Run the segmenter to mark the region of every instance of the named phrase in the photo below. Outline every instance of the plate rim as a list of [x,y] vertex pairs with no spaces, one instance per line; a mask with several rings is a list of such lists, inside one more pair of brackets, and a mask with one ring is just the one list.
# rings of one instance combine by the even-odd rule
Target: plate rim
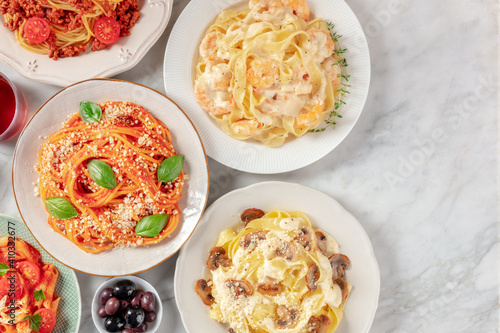
[[108,277],[118,277],[122,276],[135,275],[153,268],[163,263],[180,251],[193,234],[204,214],[207,204],[209,195],[210,183],[210,172],[208,163],[208,159],[205,148],[198,131],[191,120],[180,106],[164,94],[152,88],[139,83],[119,79],[101,78],[93,78],[80,81],[67,86],[61,89],[44,102],[32,115],[20,133],[18,138],[22,136],[35,116],[47,103],[70,87],[91,81],[104,81],[125,83],[139,86],[150,90],[158,94],[172,102],[183,114],[192,126],[198,138],[204,153],[207,176],[206,198],[198,220],[186,240],[171,254],[156,264],[147,268],[140,270],[123,274],[104,275],[86,272],[64,263],[57,258],[43,247],[28,226],[19,207],[18,199],[16,193],[14,179],[15,168],[14,167],[17,156],[18,147],[20,140],[17,140],[15,147],[12,162],[11,183],[17,209],[25,226],[41,248],[54,259],[60,263],[75,271],[93,276]]
[[[98,73],[96,73],[84,80],[77,79],[77,80],[66,78],[62,76],[53,76],[53,74],[39,74],[24,70],[24,66],[19,61],[19,59],[10,56],[8,52],[0,51],[0,60],[2,60],[22,76],[30,80],[54,85],[62,87],[90,79],[97,78],[104,78],[117,75],[131,69],[136,66],[156,43],[160,38],[167,27],[173,10],[174,0],[144,0],[144,5],[148,4],[152,7],[157,8],[161,3],[165,8],[165,14],[160,22],[161,29],[151,30],[150,34],[143,41],[132,56],[125,63],[117,62],[119,64],[108,68],[104,69]],[[37,55],[38,54],[25,50],[31,54]],[[82,59],[75,56],[74,59]],[[13,33],[9,29],[8,33]],[[85,54],[80,55],[85,57]],[[69,57],[71,60],[74,57]],[[20,60],[26,60],[24,58]],[[47,57],[47,55],[42,56]]]
[[[239,164],[233,160],[229,160],[225,157],[217,153],[217,149],[207,145],[208,156],[220,163],[235,170],[256,174],[277,174],[294,171],[303,168],[316,162],[323,158],[330,153],[342,143],[352,131],[356,125],[366,105],[370,89],[372,67],[371,62],[368,40],[359,20],[355,13],[345,0],[335,0],[342,3],[355,20],[351,21],[362,38],[362,46],[363,52],[366,52],[366,56],[363,60],[366,72],[366,87],[360,87],[361,96],[359,110],[355,115],[351,126],[339,138],[335,144],[315,155],[314,157],[299,163],[295,162],[293,165],[279,166],[273,166],[268,162],[266,166],[258,165]],[[167,94],[171,93],[171,88],[168,77],[172,73],[169,69],[169,54],[175,54],[177,48],[172,43],[176,42],[173,37],[186,32],[181,30],[180,25],[191,15],[191,11],[200,3],[205,3],[209,0],[191,0],[178,17],[171,31],[166,47],[163,62],[163,69],[164,87]],[[246,147],[255,147],[257,157],[259,154],[259,150],[273,149],[277,150],[292,142],[288,142],[282,146],[274,148],[269,148],[262,144],[251,141],[238,141],[246,143]],[[224,0],[219,2],[225,4],[224,10],[229,8],[240,2],[247,2],[244,0]],[[220,128],[216,128],[229,139],[236,140],[226,134]],[[199,122],[207,125],[211,119],[207,119]],[[188,107],[198,107],[196,102]],[[206,137],[213,137],[213,134],[207,134]],[[208,28],[208,24],[204,31]],[[302,138],[294,138],[296,140]],[[195,36],[199,38],[202,36]]]
[[[207,213],[211,214],[212,206],[217,205],[212,209],[218,209],[222,202],[228,197],[246,192],[249,192],[259,187],[272,186],[280,187],[281,186],[285,186],[294,187],[298,189],[306,189],[317,194],[318,195],[329,199],[336,203],[341,210],[352,218],[360,232],[360,236],[366,240],[367,247],[376,275],[376,292],[375,303],[369,317],[365,331],[367,333],[373,325],[374,320],[379,304],[381,284],[380,268],[370,239],[366,231],[356,217],[343,207],[336,199],[325,193],[315,188],[300,184],[295,182],[275,181],[263,181],[230,191],[217,199],[206,209],[205,216]],[[186,252],[189,244],[185,244],[180,251],[176,263],[174,277],[174,292],[176,305],[179,312],[184,329],[189,333],[191,333],[186,325],[186,318],[184,314],[181,310],[182,296],[179,289],[178,280],[181,278],[180,275],[181,266],[185,264],[182,260],[187,255]],[[228,214],[228,219],[230,218]]]
[[[7,218],[11,218],[17,221],[22,222],[23,227],[29,232],[31,236],[35,239],[36,245],[29,243],[30,245],[34,247],[39,251],[43,250],[46,254],[56,260],[58,265],[62,265],[69,270],[73,277],[75,282],[78,298],[78,302],[79,312],[78,319],[75,326],[76,330],[74,333],[78,333],[80,330],[81,320],[83,308],[82,310],[82,299],[80,285],[79,281],[74,269],[73,269],[57,260],[51,255],[40,245],[27,226],[24,220],[0,212],[0,218],[2,217]],[[40,247],[40,249],[36,247]]]

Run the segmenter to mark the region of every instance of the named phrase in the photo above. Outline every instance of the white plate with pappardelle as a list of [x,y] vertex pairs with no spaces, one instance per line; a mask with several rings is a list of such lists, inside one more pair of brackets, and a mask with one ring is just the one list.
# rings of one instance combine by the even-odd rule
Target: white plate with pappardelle
[[210,251],[216,244],[219,236],[224,229],[231,228],[237,232],[243,228],[239,215],[247,208],[258,208],[267,213],[272,210],[293,211],[301,211],[310,219],[313,228],[318,228],[334,237],[340,248],[340,252],[349,258],[351,266],[345,272],[345,279],[352,287],[344,308],[343,317],[335,333],[368,333],[377,310],[380,287],[380,275],[378,265],[369,238],[359,222],[334,199],[317,190],[298,184],[272,181],[260,183],[230,192],[217,200],[206,210],[199,225],[180,253],[177,263],[174,281],[176,300],[184,326],[189,333],[201,332],[212,333],[223,333],[228,331],[228,325],[220,323],[209,317],[209,307],[205,305],[195,291],[194,286],[198,279],[207,279],[210,272],[207,267],[207,259]]
[[141,16],[132,29],[129,36],[121,37],[114,43],[108,46],[108,49],[97,51],[90,51],[91,46],[83,53],[75,57],[60,58],[56,61],[52,60],[45,54],[38,54],[27,50],[18,43],[15,33],[11,32],[9,28],[4,26],[5,18],[0,14],[0,58],[28,79],[60,86],[66,86],[87,79],[99,77],[110,77],[130,69],[139,63],[139,62],[160,37],[167,26],[172,12],[173,0],[138,0]]
[[[344,0],[323,1],[319,0],[308,0],[312,18],[320,16],[324,21],[333,23],[335,32],[340,36],[338,48],[347,49],[343,54],[348,63],[345,74],[349,76],[349,93],[342,99],[346,104],[341,106],[338,112],[343,118],[336,118],[336,125],[328,127],[323,133],[309,133],[297,138],[290,134],[283,145],[275,148],[270,148],[255,140],[238,140],[226,134],[217,121],[201,108],[195,97],[194,84],[200,44],[206,32],[221,11],[228,9],[242,9],[248,6],[248,1],[228,0],[192,0],[179,17],[173,29],[167,45],[164,63],[165,88],[168,95],[180,105],[187,112],[200,133],[209,156],[221,163],[235,169],[252,173],[267,174],[280,173],[295,170],[306,166],[322,158],[342,142],[355,125],[363,109],[368,93],[370,78],[370,62],[368,46],[363,30],[355,15]],[[326,124],[322,123],[316,128],[321,128]],[[194,26],[191,22],[198,22]]]
[[[20,213],[28,228],[45,251],[64,264],[76,270],[92,275],[109,276],[131,275],[151,268],[161,263],[177,252],[190,236],[198,223],[207,202],[209,186],[208,165],[203,145],[197,132],[190,120],[178,106],[161,93],[144,86],[130,82],[107,79],[92,79],[75,84],[63,89],[52,97],[34,114],[21,134],[15,148],[12,177],[15,199]],[[169,130],[175,154],[184,155],[183,172],[172,183],[156,182],[157,169],[151,171],[152,184],[149,179],[142,178],[135,190],[140,195],[130,195],[128,200],[123,194],[118,197],[123,200],[123,215],[113,213],[109,210],[115,218],[121,216],[129,221],[134,221],[133,214],[126,211],[130,207],[149,207],[139,202],[139,197],[144,198],[148,197],[141,189],[156,184],[160,186],[161,192],[170,183],[174,189],[179,189],[177,182],[182,175],[184,179],[178,203],[179,211],[173,205],[165,227],[156,231],[156,235],[143,235],[143,241],[137,242],[138,246],[127,246],[123,242],[117,246],[94,253],[89,253],[80,248],[89,244],[75,243],[68,239],[68,233],[60,234],[66,227],[61,222],[74,220],[56,220],[61,229],[56,232],[48,222],[50,216],[41,197],[36,197],[39,191],[39,176],[35,167],[38,162],[39,152],[49,136],[59,130],[70,115],[76,115],[72,118],[80,120],[79,105],[81,101],[91,101],[95,103],[103,103],[109,101],[131,102],[143,107],[155,118],[164,123]],[[78,180],[73,187],[63,185],[71,193],[82,193],[81,175],[75,175],[72,171],[65,174],[69,176],[77,176]],[[124,233],[129,227],[128,234],[135,238],[140,235],[124,220],[119,222],[115,219],[113,223],[126,223],[120,231]],[[81,201],[73,202],[68,199],[72,206],[79,208],[80,217],[92,216],[86,214],[102,214],[80,209]],[[112,172],[118,172],[116,178],[120,184],[124,178],[133,187],[133,182],[127,180],[129,176],[113,169]],[[90,188],[91,185],[83,185],[87,194],[105,189]],[[129,164],[135,167],[134,161],[130,160],[117,168],[125,170]],[[158,214],[150,211],[158,208],[148,208],[140,215]],[[95,231],[83,228],[89,232],[91,240],[96,240]],[[119,143],[117,139],[112,140],[107,136],[103,136],[106,140],[115,142],[115,150]],[[92,150],[86,149],[86,145],[78,150],[92,154]],[[96,227],[94,219],[87,222],[87,226]],[[175,228],[167,232],[171,222],[177,223]],[[70,224],[67,229],[73,233],[75,224]],[[103,110],[102,122],[108,119]],[[158,238],[163,235],[164,239],[153,244]],[[97,228],[100,234],[104,235],[105,230]],[[116,186],[121,192],[128,189]],[[131,143],[147,140],[142,138]],[[77,138],[72,144],[79,145]],[[120,143],[122,149],[129,147]],[[52,163],[46,170],[52,170]],[[123,237],[113,233],[113,237]],[[55,162],[59,168],[61,162]],[[105,225],[109,229],[114,225]],[[66,196],[62,193],[55,196]],[[82,197],[85,205],[86,197]],[[74,238],[83,242],[82,238]],[[144,246],[149,240],[151,244]],[[129,121],[126,116],[123,121]],[[150,123],[147,117],[145,123]]]

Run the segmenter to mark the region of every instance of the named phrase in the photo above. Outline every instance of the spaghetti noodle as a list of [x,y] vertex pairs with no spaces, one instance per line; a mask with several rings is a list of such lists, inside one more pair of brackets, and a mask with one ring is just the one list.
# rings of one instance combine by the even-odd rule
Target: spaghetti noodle
[[[102,119],[98,122],[86,124],[78,113],[72,116],[59,131],[49,136],[39,152],[39,160],[36,168],[39,174],[39,193],[44,200],[50,197],[58,197],[67,199],[79,213],[75,218],[59,219],[49,215],[49,223],[52,228],[87,252],[96,253],[119,245],[140,246],[156,243],[170,235],[178,224],[180,215],[179,202],[183,185],[184,173],[180,172],[179,176],[170,182],[159,182],[157,176],[159,165],[167,158],[176,155],[169,130],[162,122],[156,119],[143,107],[129,102],[108,102],[98,105],[102,110]],[[111,168],[116,178],[116,186],[110,190],[98,185],[92,178],[87,167],[89,160],[97,160],[107,163]],[[165,227],[154,237],[139,236],[135,232],[136,226],[142,218],[158,214],[169,214],[169,220]]]
[[[16,34],[16,38],[21,46],[30,51],[47,55],[54,60],[69,56],[76,56],[83,52],[92,44],[92,51],[100,50],[106,48],[106,44],[95,38],[94,25],[100,17],[110,17],[116,20],[120,27],[120,36],[128,36],[131,29],[140,17],[138,1],[134,0],[39,0],[30,1],[26,0],[0,0],[0,13],[4,15],[5,25]],[[35,43],[27,38],[24,29],[26,23],[30,18],[34,18],[46,20],[50,27],[50,34],[46,40],[39,43]]]
[[[30,332],[30,316],[40,316],[41,323],[38,332],[49,333],[55,325],[57,311],[60,299],[55,293],[55,286],[59,273],[53,264],[46,264],[41,261],[40,252],[20,238],[14,240],[10,237],[0,237],[0,262],[12,269],[0,277],[0,333],[9,333]],[[43,296],[35,297],[36,292]]]

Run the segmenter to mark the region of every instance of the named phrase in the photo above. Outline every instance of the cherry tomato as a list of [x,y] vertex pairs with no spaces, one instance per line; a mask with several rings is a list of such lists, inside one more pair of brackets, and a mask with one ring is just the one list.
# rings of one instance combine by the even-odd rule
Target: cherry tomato
[[40,315],[42,319],[41,324],[39,329],[39,333],[50,333],[53,329],[56,323],[56,317],[53,311],[47,308],[43,308],[34,313]]
[[39,281],[41,276],[39,267],[35,264],[29,261],[23,261],[18,263],[17,263],[16,267],[19,273],[23,275],[28,282],[33,286],[37,284]]
[[33,43],[41,43],[45,41],[49,37],[50,33],[50,26],[47,20],[43,18],[37,17],[30,17],[25,23],[23,28],[24,34],[29,41]]
[[3,275],[0,279],[0,299],[7,295],[9,300],[13,298],[18,301],[23,297],[24,293],[24,289],[22,279],[18,273],[14,271],[10,271]]
[[102,17],[94,24],[94,32],[97,39],[101,42],[105,44],[111,44],[117,41],[117,40],[120,35],[120,26],[118,22],[114,18],[108,17]]

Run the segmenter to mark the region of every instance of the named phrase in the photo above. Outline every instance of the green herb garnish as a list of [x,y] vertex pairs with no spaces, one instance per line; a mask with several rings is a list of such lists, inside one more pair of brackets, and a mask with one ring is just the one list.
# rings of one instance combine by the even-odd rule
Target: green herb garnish
[[158,235],[163,229],[167,225],[169,218],[169,214],[159,214],[147,216],[141,219],[137,225],[136,224],[135,231],[136,235],[146,237],[154,237]]
[[98,122],[101,120],[102,112],[101,108],[95,103],[87,101],[82,101],[81,103],[80,101],[80,106],[79,111],[81,119],[86,123],[91,123]]
[[10,271],[10,270],[9,266],[5,263],[1,262],[0,265],[0,276],[2,276],[6,274],[6,273]]
[[46,297],[42,289],[38,289],[40,290],[35,290],[33,293],[36,300],[37,301],[39,301],[43,299],[46,299]]
[[39,332],[40,327],[42,322],[42,318],[39,314],[35,314],[31,316],[28,316],[30,315],[24,317],[22,321],[24,321],[28,319],[30,320],[30,326],[31,330],[36,331],[34,332]]
[[115,188],[117,184],[115,175],[110,165],[105,162],[98,160],[92,159],[87,162],[87,168],[91,177],[98,185],[103,187],[107,189],[111,189]]
[[57,197],[53,196],[46,199],[45,201],[46,207],[50,215],[58,219],[67,219],[75,217],[79,214],[75,208],[71,204],[67,199],[61,197]]
[[158,178],[158,181],[163,182],[170,182],[174,180],[179,176],[181,172],[183,167],[184,155],[175,155],[166,159],[162,162],[158,168],[157,174]]

